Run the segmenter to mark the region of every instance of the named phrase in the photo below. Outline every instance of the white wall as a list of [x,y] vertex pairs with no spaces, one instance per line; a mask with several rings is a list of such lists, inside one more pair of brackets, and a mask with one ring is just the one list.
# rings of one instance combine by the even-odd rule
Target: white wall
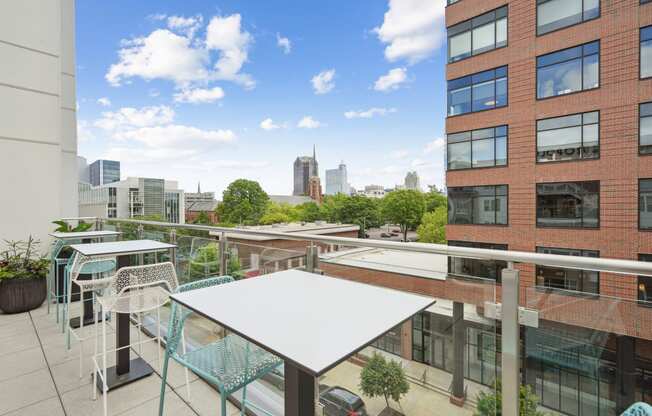
[[51,221],[64,216],[77,216],[77,161],[75,72],[74,45],[74,0],[22,0],[0,2],[0,176],[2,183],[0,198],[0,239],[26,239],[30,233],[47,243],[47,233],[52,230]]

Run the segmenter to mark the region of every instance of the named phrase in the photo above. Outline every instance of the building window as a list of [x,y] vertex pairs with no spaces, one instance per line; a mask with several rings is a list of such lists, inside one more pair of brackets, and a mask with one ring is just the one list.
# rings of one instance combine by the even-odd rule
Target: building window
[[640,30],[640,78],[647,78],[652,76],[652,26],[648,26]]
[[379,338],[371,345],[382,350],[396,355],[401,356],[401,341],[402,325],[398,325],[389,331]]
[[503,166],[507,164],[507,126],[499,126],[499,127],[476,130],[452,134],[447,135],[447,161],[448,170],[499,166]]
[[643,179],[639,181],[639,225],[641,229],[646,230],[652,230],[652,179]]
[[640,4],[644,4],[647,3],[652,2],[652,0],[640,0]]
[[597,18],[600,14],[600,0],[537,0],[537,34],[541,35],[559,29]]
[[640,104],[639,109],[639,152],[642,154],[652,154],[652,103],[648,103]]
[[598,40],[590,43],[537,57],[537,99],[558,96],[574,92],[593,89],[599,87],[599,58],[600,44]]
[[461,0],[447,0],[447,5],[455,4],[456,3],[460,1]]
[[507,67],[504,66],[499,68],[486,71],[456,79],[448,81],[448,115],[450,116],[507,106]]
[[[560,289],[595,294],[599,294],[599,273],[594,271],[569,269],[554,267],[536,266],[536,280],[537,286],[548,288]],[[537,247],[536,251],[539,253],[588,257],[599,257],[599,251],[543,247]]]
[[[652,277],[648,276],[638,276],[638,299],[642,305],[652,307]],[[652,254],[639,254],[639,261],[652,262]]]
[[600,185],[599,181],[582,182],[549,183],[537,184],[537,227],[543,227],[595,228],[599,228],[599,191]]
[[537,121],[537,162],[545,162],[580,159],[591,159],[599,157],[599,111],[546,119]]
[[[477,277],[491,279],[500,282],[501,273],[502,269],[506,268],[508,264],[504,261],[472,259],[470,258],[452,257],[448,257],[448,272],[453,275],[465,277]],[[448,246],[467,247],[501,250],[507,250],[507,245],[503,244],[497,244],[460,241],[448,241]]]
[[452,224],[507,225],[508,193],[508,185],[496,185],[494,186],[454,187],[448,189],[448,223]]
[[455,25],[448,28],[448,62],[451,63],[485,52],[498,48],[503,47],[507,45],[507,5],[500,8]]

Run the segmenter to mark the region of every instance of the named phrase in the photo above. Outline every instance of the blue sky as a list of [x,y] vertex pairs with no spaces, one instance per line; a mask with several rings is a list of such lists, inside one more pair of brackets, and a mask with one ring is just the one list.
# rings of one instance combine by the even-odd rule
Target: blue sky
[[190,191],[201,181],[202,189],[220,193],[232,180],[242,177],[257,180],[269,194],[289,194],[292,190],[292,164],[297,155],[310,154],[315,143],[323,185],[325,168],[335,168],[341,159],[347,163],[351,185],[360,188],[367,184],[381,184],[388,187],[402,182],[407,170],[418,170],[423,184],[443,184],[445,97],[444,0],[331,0],[327,1],[271,0],[100,1],[86,0],[77,3],[77,82],[79,154],[92,161],[98,158],[113,158],[122,161],[122,176],[160,177],[179,181],[181,187]]

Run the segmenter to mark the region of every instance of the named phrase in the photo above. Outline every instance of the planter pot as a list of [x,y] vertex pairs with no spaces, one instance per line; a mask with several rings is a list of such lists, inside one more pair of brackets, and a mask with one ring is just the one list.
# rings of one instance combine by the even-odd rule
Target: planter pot
[[0,310],[8,314],[24,312],[38,308],[45,300],[47,293],[46,279],[42,278],[27,278],[23,279],[15,279],[5,280],[0,282]]
[[397,410],[387,407],[377,416],[403,416],[405,415]]

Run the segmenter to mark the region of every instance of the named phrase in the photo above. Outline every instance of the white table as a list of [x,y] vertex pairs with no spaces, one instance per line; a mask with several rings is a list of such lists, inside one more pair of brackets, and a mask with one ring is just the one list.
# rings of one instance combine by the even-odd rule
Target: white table
[[173,295],[173,300],[282,358],[285,362],[285,416],[305,416],[314,414],[315,398],[315,379],[371,343],[380,336],[435,303],[435,299],[394,290],[295,270],[289,270],[227,284]]
[[[153,240],[129,240],[103,243],[77,244],[69,246],[76,252],[86,257],[103,256],[117,256],[117,269],[131,265],[131,255],[169,251],[172,259],[174,259],[174,250],[178,246]],[[141,357],[130,361],[130,348],[121,348],[116,351],[116,366],[107,369],[107,384],[110,390],[123,386],[152,374],[153,370]],[[116,348],[124,347],[130,344],[130,315],[119,313],[116,320]],[[98,377],[98,388],[102,390],[100,377]]]
[[104,230],[97,231],[71,232],[53,232],[48,234],[55,239],[65,240],[69,240],[78,239],[82,240],[99,239],[112,236],[117,236],[121,234],[121,232]]

